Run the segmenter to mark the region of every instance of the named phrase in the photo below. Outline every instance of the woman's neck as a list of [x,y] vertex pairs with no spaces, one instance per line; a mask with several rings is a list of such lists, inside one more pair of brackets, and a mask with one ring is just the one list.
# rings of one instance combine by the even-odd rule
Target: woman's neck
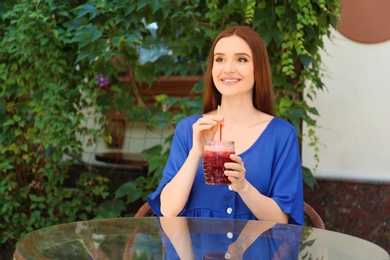
[[231,128],[242,127],[249,127],[253,125],[258,123],[265,114],[257,109],[253,106],[252,101],[250,102],[232,101],[234,102],[222,102],[220,110],[220,114],[224,116],[224,125]]

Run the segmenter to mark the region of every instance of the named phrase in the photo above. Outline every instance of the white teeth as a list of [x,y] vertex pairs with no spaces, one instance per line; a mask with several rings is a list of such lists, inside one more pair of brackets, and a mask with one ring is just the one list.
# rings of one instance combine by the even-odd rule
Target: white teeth
[[222,81],[229,83],[233,82],[237,82],[239,80],[231,79],[225,79]]

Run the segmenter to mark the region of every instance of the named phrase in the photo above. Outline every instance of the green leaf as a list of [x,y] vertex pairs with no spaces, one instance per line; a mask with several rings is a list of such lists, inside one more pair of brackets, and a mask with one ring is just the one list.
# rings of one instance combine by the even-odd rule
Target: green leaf
[[314,107],[311,107],[307,110],[312,114],[318,116],[319,116],[319,114],[318,110]]
[[43,197],[39,197],[34,194],[29,194],[29,197],[31,201],[36,202],[44,202],[45,200],[45,198]]
[[6,104],[7,104],[5,100],[2,98],[0,98],[0,114],[4,114],[6,111]]
[[133,192],[128,194],[127,197],[127,203],[129,203],[134,202],[138,200],[142,197],[143,191],[142,189],[138,189]]
[[137,188],[136,187],[132,182],[127,182],[123,184],[115,191],[115,199],[121,198],[126,196],[130,194],[135,192]]
[[146,83],[150,86],[152,83],[154,79],[154,67],[153,63],[149,62],[148,62],[143,65],[138,66],[136,67],[134,72],[135,74],[136,80],[141,83],[141,82],[146,81]]
[[304,182],[312,189],[313,189],[315,184],[317,183],[312,173],[308,167],[302,166],[302,170],[303,178]]
[[75,9],[78,10],[78,15],[77,17],[79,18],[88,14],[89,14],[89,19],[92,19],[96,17],[98,13],[98,11],[95,6],[97,4],[93,3],[87,3],[81,6]]
[[280,107],[282,107],[286,109],[290,108],[292,105],[293,104],[293,100],[292,100],[288,97],[282,97],[280,100]]
[[100,204],[97,210],[97,217],[100,218],[116,218],[120,216],[122,211],[126,209],[125,205],[124,205],[123,201],[119,200],[112,200],[108,201],[105,201]]
[[99,29],[97,26],[93,25],[87,25],[78,31],[74,37],[72,38],[70,42],[73,43],[78,43],[80,47],[84,47],[92,42],[96,41],[97,39],[101,37],[103,33],[103,29]]
[[275,11],[276,14],[281,17],[286,11],[286,7],[284,6],[276,6]]
[[301,58],[302,63],[305,67],[309,67],[309,66],[311,63],[311,58],[310,56],[305,54],[306,55],[302,55]]

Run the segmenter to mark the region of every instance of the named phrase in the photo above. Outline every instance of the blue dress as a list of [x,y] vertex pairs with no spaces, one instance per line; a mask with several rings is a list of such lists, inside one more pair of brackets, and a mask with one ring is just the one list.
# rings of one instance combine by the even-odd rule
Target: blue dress
[[[289,223],[303,225],[303,185],[298,141],[294,127],[287,121],[274,117],[263,132],[250,148],[239,155],[244,162],[246,170],[246,179],[262,194],[273,199],[285,213],[289,214]],[[201,159],[188,201],[178,216],[248,219],[256,220],[256,218],[236,192],[229,190],[228,185],[206,185],[203,173],[203,162]],[[192,126],[202,115],[188,117],[180,121],[176,128],[167,163],[163,171],[163,176],[157,189],[148,196],[148,202],[151,208],[157,216],[161,216],[160,205],[160,195],[163,188],[177,173],[185,161],[192,146]]]

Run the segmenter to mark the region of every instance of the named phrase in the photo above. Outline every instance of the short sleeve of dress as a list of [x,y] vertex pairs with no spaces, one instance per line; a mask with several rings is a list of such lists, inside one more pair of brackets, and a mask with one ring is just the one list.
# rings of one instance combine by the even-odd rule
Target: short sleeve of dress
[[170,153],[166,164],[163,171],[163,175],[158,187],[153,193],[148,196],[147,200],[150,206],[154,213],[158,216],[162,216],[160,208],[161,204],[160,199],[160,195],[163,189],[168,182],[170,182],[180,169],[188,156],[189,152],[192,147],[192,125],[202,116],[201,115],[197,116],[188,117],[180,121],[176,127],[173,139],[170,148]]
[[299,154],[299,146],[295,130],[293,126],[287,127],[288,126],[287,122],[279,121],[284,123],[285,127],[278,129],[283,129],[284,134],[278,133],[277,129],[274,134],[280,134],[277,140],[281,141],[275,145],[275,159],[273,163],[273,172],[269,188],[270,188],[270,195],[285,213],[289,214],[289,223],[303,225],[303,187],[301,162]]

